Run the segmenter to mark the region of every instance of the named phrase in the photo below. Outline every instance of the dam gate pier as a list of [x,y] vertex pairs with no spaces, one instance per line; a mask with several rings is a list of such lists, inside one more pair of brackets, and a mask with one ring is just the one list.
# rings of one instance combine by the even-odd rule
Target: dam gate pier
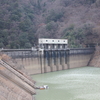
[[62,70],[73,68],[82,67],[87,66],[91,59],[95,50],[94,48],[79,48],[75,49],[46,49],[42,50],[36,49],[3,49],[1,52],[6,54],[13,58],[17,63],[24,66],[24,67],[30,75],[35,74],[45,73],[50,72]]

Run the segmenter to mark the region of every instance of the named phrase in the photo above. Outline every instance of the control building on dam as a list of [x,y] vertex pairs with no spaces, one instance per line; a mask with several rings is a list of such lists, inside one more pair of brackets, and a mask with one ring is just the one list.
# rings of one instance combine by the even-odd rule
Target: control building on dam
[[46,39],[41,38],[38,42],[39,44],[38,48],[31,47],[33,48],[29,49],[4,49],[1,51],[12,57],[18,64],[23,65],[25,69],[26,69],[29,74],[37,74],[51,72],[55,71],[64,70],[72,68],[83,67],[89,65],[90,62],[92,57],[93,57],[94,49],[92,48],[86,48],[70,49],[68,47],[68,40],[66,39]]
[[41,38],[38,40],[39,48],[44,50],[45,49],[49,49],[50,51],[50,49],[54,50],[58,49],[62,50],[67,49],[68,45],[68,40],[66,39],[47,39]]

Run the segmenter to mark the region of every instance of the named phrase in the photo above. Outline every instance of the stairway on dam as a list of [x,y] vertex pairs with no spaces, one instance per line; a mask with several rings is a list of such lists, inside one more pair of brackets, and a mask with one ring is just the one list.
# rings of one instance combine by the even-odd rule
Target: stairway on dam
[[26,73],[23,67],[24,66],[21,66],[14,62],[11,58],[4,54],[0,54],[0,59],[1,57],[0,62],[0,100],[34,100],[33,94],[34,96],[35,92],[35,85],[34,87],[35,82],[32,80],[30,78]]

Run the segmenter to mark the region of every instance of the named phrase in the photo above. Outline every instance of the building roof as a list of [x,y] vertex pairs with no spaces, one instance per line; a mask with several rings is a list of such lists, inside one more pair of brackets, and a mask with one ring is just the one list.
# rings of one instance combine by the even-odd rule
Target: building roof
[[68,39],[55,39],[43,38],[39,38],[38,43],[41,44],[68,44]]

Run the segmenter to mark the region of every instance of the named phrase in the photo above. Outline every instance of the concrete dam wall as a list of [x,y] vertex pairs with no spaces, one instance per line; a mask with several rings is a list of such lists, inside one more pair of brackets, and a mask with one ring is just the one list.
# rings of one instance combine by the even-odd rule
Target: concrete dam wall
[[35,83],[31,78],[30,79],[26,73],[24,73],[24,69],[20,66],[18,64],[14,63],[12,59],[10,59],[7,55],[3,54],[2,53],[2,57],[0,53],[0,100],[34,100],[33,94],[34,96],[35,92]]
[[7,51],[6,54],[7,54],[17,61],[20,65],[23,65],[25,69],[26,69],[29,74],[37,74],[51,72],[56,71],[63,70],[71,68],[74,68],[87,66],[94,52],[94,49],[90,48],[86,48],[88,49],[76,49],[60,50],[47,50],[41,51],[35,50],[31,51],[33,50],[17,50],[17,51],[15,50],[11,52],[12,51]]

